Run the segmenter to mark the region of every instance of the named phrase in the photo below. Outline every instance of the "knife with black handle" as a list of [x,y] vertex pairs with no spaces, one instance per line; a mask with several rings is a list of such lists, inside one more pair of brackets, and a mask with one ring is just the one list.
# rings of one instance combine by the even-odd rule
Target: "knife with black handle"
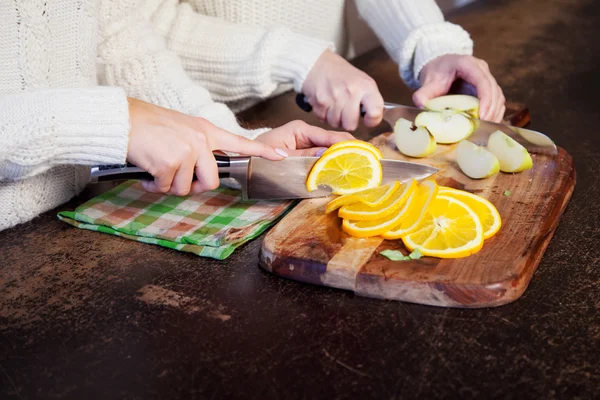
[[[106,181],[123,180],[154,180],[154,177],[149,173],[131,163],[119,164],[93,166],[91,170],[91,182],[94,183]],[[232,164],[232,158],[228,156],[224,156],[215,154],[215,159],[217,163],[219,178],[228,178],[237,172],[246,172],[245,165],[243,169],[236,168],[240,163],[238,160],[234,159]],[[197,180],[195,173],[192,180]]]
[[[488,121],[481,120],[469,117],[473,122],[475,129],[467,139],[472,142],[478,145],[487,145],[490,135],[496,131],[500,130],[515,140],[526,148],[529,152],[538,154],[557,155],[558,151],[556,145],[548,136],[536,131]],[[401,118],[414,122],[418,114],[425,111],[431,111],[385,102],[383,119],[393,128],[397,120]],[[296,104],[303,110],[307,112],[312,111],[312,107],[308,102],[304,94],[300,93],[296,95]],[[361,117],[365,114],[364,110],[361,105]]]
[[[331,187],[322,187],[309,193],[306,187],[306,179],[312,168],[319,157],[288,157],[279,161],[273,161],[258,157],[236,156],[215,155],[220,178],[233,178],[240,184],[243,199],[248,200],[271,199],[297,199],[323,197],[331,194]],[[388,183],[396,180],[403,182],[412,179],[424,179],[439,171],[435,168],[421,164],[397,160],[381,160],[383,175],[383,183]],[[91,170],[92,182],[134,179],[145,180],[153,180],[153,176],[132,164],[126,165],[112,165],[94,166]]]

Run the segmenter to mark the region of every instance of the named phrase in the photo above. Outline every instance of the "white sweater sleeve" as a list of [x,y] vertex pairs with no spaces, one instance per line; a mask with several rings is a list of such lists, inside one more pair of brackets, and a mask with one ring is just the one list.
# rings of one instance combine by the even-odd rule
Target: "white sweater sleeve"
[[110,164],[123,163],[126,158],[129,129],[128,103],[124,92],[121,88],[99,87],[75,89],[52,89],[24,92],[0,96],[0,181],[24,179],[41,173],[53,166],[64,164]]
[[450,54],[471,55],[473,51],[473,43],[468,33],[458,25],[445,22],[441,11],[434,0],[355,0],[360,14],[375,32],[392,58],[399,64],[400,75],[409,87],[415,89],[420,86],[418,76],[423,67],[432,60],[443,55]]
[[203,15],[195,11],[189,3],[179,4],[178,0],[154,0],[147,3],[154,3],[147,12],[156,29],[167,38],[167,47],[176,52],[181,59],[184,67],[192,79],[206,87],[217,101],[234,101],[252,96],[264,99],[270,95],[283,83],[293,83],[295,91],[300,92],[306,77],[316,61],[325,50],[334,48],[332,43],[297,34],[283,27],[267,29],[225,21],[219,18]]
[[266,129],[250,130],[244,129],[239,125],[233,112],[224,104],[214,102],[206,89],[192,81],[182,67],[180,60],[176,54],[166,48],[164,37],[158,34],[145,16],[148,10],[143,8],[146,3],[135,0],[102,0],[101,14],[103,19],[100,24],[101,42],[99,49],[99,59],[101,66],[101,78],[107,84],[123,87],[129,96],[190,115],[202,117],[227,131],[253,139]]

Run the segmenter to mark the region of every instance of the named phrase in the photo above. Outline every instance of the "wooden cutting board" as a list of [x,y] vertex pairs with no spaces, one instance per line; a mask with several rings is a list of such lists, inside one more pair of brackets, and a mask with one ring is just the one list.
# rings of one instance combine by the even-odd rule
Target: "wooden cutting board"
[[[265,237],[260,254],[260,263],[263,268],[277,275],[299,281],[354,291],[357,295],[447,307],[461,307],[470,308],[498,306],[515,300],[523,294],[557,226],[575,185],[575,173],[572,158],[561,148],[557,156],[532,155],[534,164],[533,169],[517,174],[501,173],[484,180],[471,180],[459,171],[454,158],[455,145],[447,146],[439,145],[434,155],[419,161],[440,168],[436,178],[438,184],[463,189],[482,196],[496,205],[503,220],[503,226],[495,236],[485,241],[483,250],[466,258],[452,260],[427,257],[411,261],[394,262],[378,254],[385,249],[397,249],[409,254],[401,241],[387,241],[379,237],[362,239],[350,237],[341,230],[341,221],[335,213],[325,215],[324,208],[330,198],[304,200],[278,223]],[[396,149],[390,132],[376,137],[370,141],[381,150],[385,158],[406,160]],[[509,197],[503,194],[510,189]]]

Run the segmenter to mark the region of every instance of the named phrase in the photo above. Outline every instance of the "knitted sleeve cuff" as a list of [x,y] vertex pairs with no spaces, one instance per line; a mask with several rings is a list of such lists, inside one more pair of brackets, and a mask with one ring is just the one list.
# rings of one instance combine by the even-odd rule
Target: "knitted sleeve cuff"
[[48,108],[54,109],[56,121],[56,150],[55,163],[62,164],[111,164],[124,163],[126,159],[130,127],[129,120],[129,109],[126,95],[123,89],[112,87],[97,87],[88,89],[64,89],[47,100],[55,103]]
[[3,176],[8,179],[19,179],[37,174],[53,165],[66,164],[112,164],[125,162],[128,144],[129,126],[129,116],[127,99],[122,89],[106,87],[52,89],[18,93],[0,97],[0,114],[2,141],[0,148],[0,163]]
[[278,55],[277,53],[273,61],[272,69],[273,79],[281,83],[286,83],[293,82],[295,92],[301,92],[304,81],[318,59],[325,50],[335,50],[333,43],[324,41],[287,31],[287,33],[282,39],[283,42]]
[[399,63],[400,74],[402,78],[409,87],[416,89],[420,87],[419,75],[424,66],[435,58],[448,54],[469,55],[473,54],[473,43],[468,32],[457,25],[445,22],[425,25],[413,31],[406,40],[400,51]]

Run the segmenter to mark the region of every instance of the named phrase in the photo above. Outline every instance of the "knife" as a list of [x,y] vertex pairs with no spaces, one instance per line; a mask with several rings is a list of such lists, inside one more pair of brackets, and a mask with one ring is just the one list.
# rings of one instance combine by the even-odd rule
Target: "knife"
[[[327,186],[320,186],[318,190],[309,193],[306,188],[306,180],[308,174],[319,157],[289,157],[280,161],[272,161],[258,157],[236,156],[226,156],[215,154],[220,178],[233,178],[240,183],[243,200],[260,200],[265,199],[274,200],[311,198],[328,196],[332,190]],[[396,180],[403,182],[411,179],[422,180],[436,173],[438,169],[426,165],[398,160],[389,160],[385,159],[381,161],[383,172],[383,184],[392,182]],[[128,165],[109,165],[95,166],[91,168],[91,177],[93,183],[104,181],[124,180],[129,179],[152,180],[152,175],[129,163]]]
[[[548,136],[536,131],[488,121],[485,121],[469,117],[474,122],[474,132],[466,139],[478,145],[483,146],[487,145],[490,135],[495,131],[500,130],[515,140],[526,148],[529,152],[538,154],[557,155],[558,153],[556,145]],[[414,122],[418,114],[424,111],[430,111],[387,102],[385,102],[383,119],[393,128],[397,120],[401,118]],[[304,94],[300,93],[296,95],[296,102],[301,109],[307,112],[311,111],[312,107],[308,102]],[[361,116],[364,116],[364,111],[361,106]]]

